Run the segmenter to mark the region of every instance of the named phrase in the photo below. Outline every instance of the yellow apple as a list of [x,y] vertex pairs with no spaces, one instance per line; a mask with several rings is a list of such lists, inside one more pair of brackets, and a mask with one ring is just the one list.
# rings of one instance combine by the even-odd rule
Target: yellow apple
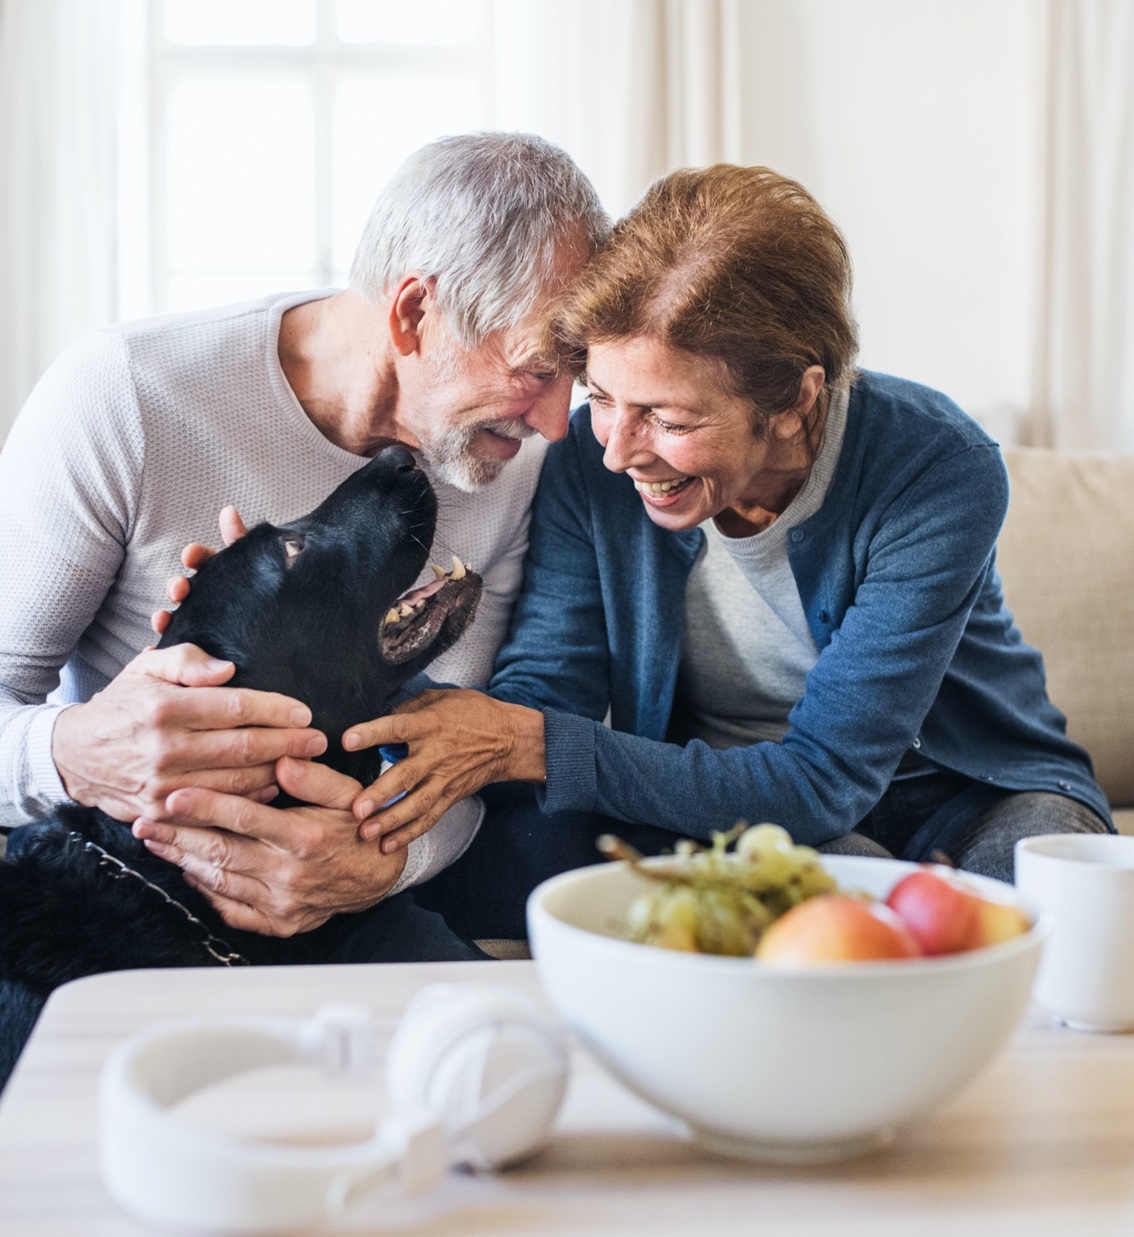
[[1000,943],[1017,937],[1029,931],[1032,925],[1028,917],[1018,906],[982,899],[979,915],[975,947],[981,947]]

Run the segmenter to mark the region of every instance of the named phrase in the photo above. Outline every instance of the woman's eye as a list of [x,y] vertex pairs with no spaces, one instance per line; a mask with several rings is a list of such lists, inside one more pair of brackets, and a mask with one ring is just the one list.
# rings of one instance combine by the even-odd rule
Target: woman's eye
[[664,432],[678,434],[686,433],[692,427],[667,421],[655,414],[652,418],[655,425]]

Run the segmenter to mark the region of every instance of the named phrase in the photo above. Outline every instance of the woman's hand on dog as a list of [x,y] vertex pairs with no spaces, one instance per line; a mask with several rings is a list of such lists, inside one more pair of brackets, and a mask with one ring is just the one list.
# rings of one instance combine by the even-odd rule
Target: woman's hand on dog
[[286,938],[318,927],[335,914],[362,911],[377,903],[395,884],[405,865],[406,853],[388,854],[358,836],[357,821],[349,808],[361,789],[359,782],[311,761],[284,759],[278,764],[277,775],[280,786],[305,804],[280,810],[237,796],[194,788],[176,791],[167,802],[168,813],[177,823],[163,823],[150,819],[136,820],[133,831],[154,854],[179,866],[190,883],[208,898],[230,927]]
[[479,691],[457,689],[426,691],[382,718],[352,727],[343,736],[343,746],[349,750],[399,743],[407,744],[409,752],[358,796],[353,806],[363,840],[381,837],[381,848],[393,854],[435,825],[449,808],[494,781],[545,782],[546,770],[543,714],[536,710],[499,701]]
[[232,663],[214,659],[190,644],[163,649],[147,649],[132,660],[109,685],[86,702],[68,707],[59,713],[53,730],[52,755],[67,794],[78,803],[99,808],[117,819],[131,820],[141,815],[164,820],[166,798],[176,789],[187,786],[263,799],[276,796],[275,762],[282,756],[313,756],[326,750],[326,737],[310,727],[311,715],[306,705],[283,695],[223,686],[235,671]]
[[[223,545],[227,547],[244,535],[247,530],[236,508],[230,505],[221,510],[218,520]],[[218,552],[201,543],[191,543],[184,547],[181,553],[181,560],[184,567],[192,573],[198,570]],[[166,586],[166,595],[170,603],[175,606],[181,604],[188,596],[191,588],[190,577],[182,573],[168,578]],[[159,636],[164,633],[170,622],[171,610],[163,608],[151,614],[151,628]]]

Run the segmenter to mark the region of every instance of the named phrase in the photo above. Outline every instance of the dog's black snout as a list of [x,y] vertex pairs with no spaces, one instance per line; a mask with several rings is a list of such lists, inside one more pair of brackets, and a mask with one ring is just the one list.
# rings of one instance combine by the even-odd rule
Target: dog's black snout
[[385,463],[393,467],[395,471],[403,473],[413,471],[417,466],[415,459],[407,448],[399,444],[394,444],[383,449],[380,455]]

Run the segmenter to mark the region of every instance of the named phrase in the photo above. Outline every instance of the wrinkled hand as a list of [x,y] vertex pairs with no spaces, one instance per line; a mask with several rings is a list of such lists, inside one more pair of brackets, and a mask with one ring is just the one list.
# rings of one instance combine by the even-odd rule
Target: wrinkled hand
[[85,805],[99,808],[121,821],[143,816],[166,818],[165,800],[175,789],[191,785],[233,794],[269,798],[275,796],[275,763],[282,755],[311,756],[326,751],[326,737],[310,728],[311,714],[307,705],[283,695],[222,686],[235,672],[232,663],[214,659],[193,645],[179,645],[164,650],[148,649],[132,660],[109,685],[86,702],[61,710],[53,731],[52,756],[69,797]]
[[[358,797],[353,807],[363,839],[381,837],[381,848],[392,854],[432,827],[453,804],[494,781],[546,781],[543,715],[536,710],[501,702],[476,690],[428,690],[384,717],[352,727],[343,736],[343,746],[350,750],[396,743],[407,743],[410,753],[384,773]],[[405,797],[379,811],[380,807],[404,792]]]
[[337,913],[367,910],[393,887],[405,866],[406,854],[387,855],[371,842],[361,841],[350,806],[361,784],[320,764],[286,759],[276,767],[280,786],[305,804],[280,810],[233,796],[195,788],[177,791],[169,797],[167,808],[178,824],[139,819],[132,830],[154,854],[179,866],[190,884],[204,894],[230,927],[286,938],[318,927]]
[[[227,547],[244,535],[247,530],[236,508],[230,505],[223,508],[219,514],[218,521],[223,543]],[[218,552],[201,543],[190,543],[181,551],[181,563],[191,572],[195,572]],[[188,597],[191,587],[190,578],[182,573],[168,578],[166,585],[166,597],[175,606],[180,604]],[[165,632],[171,619],[171,610],[162,608],[151,615],[151,629],[160,636]]]

